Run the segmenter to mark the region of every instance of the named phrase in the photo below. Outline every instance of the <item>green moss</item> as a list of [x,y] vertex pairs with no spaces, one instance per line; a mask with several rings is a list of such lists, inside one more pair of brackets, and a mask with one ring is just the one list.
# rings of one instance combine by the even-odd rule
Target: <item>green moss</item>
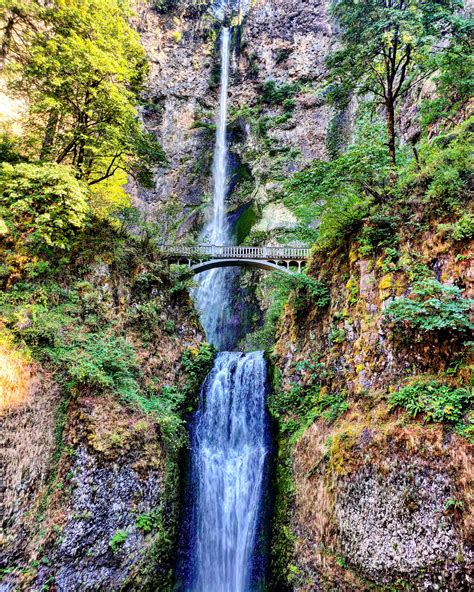
[[234,229],[234,233],[236,240],[237,244],[243,244],[246,238],[249,234],[257,219],[257,216],[254,208],[252,204],[249,204],[245,209],[239,218],[235,225]]
[[125,542],[127,538],[127,532],[123,530],[117,530],[111,538],[108,544],[111,549],[113,553],[117,553],[121,547]]

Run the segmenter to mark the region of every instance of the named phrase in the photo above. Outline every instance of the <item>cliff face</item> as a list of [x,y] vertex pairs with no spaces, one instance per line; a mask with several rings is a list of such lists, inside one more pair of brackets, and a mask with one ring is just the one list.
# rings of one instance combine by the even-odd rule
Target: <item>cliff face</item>
[[[121,322],[123,336],[134,349],[138,365],[136,375],[144,405],[107,393],[106,383],[101,386],[90,378],[71,392],[61,367],[59,374],[49,363],[42,367],[7,343],[1,343],[0,354],[4,363],[0,377],[2,384],[14,372],[13,379],[6,384],[7,404],[2,411],[2,464],[5,468],[2,526],[3,530],[1,561],[4,572],[1,590],[86,590],[96,589],[119,590],[128,585],[135,589],[165,589],[170,585],[173,546],[178,524],[180,482],[179,455],[183,445],[178,408],[163,418],[163,405],[155,412],[152,392],[170,392],[173,398],[186,391],[191,406],[208,367],[190,376],[180,363],[185,351],[194,359],[198,354],[203,335],[188,296],[181,294],[164,303],[161,312],[166,322],[154,316],[149,339],[143,339],[143,317],[139,332],[122,317],[136,307],[137,277],[149,277],[144,269],[129,269],[130,276],[122,276],[104,265],[87,278],[101,293],[101,311],[108,315],[109,332]],[[121,360],[111,357],[105,363],[110,369],[120,367]],[[171,438],[167,432],[173,424],[176,431]],[[89,329],[86,321],[81,330],[86,334]],[[79,361],[84,352],[78,350],[75,355]],[[96,360],[86,361],[91,369]],[[63,325],[62,332],[70,331],[70,327]]]
[[413,255],[445,282],[465,286],[465,296],[472,296],[474,285],[469,255],[473,242],[455,243],[431,229],[414,238],[403,232],[400,247],[403,263],[395,272],[383,268],[383,257],[363,257],[355,240],[344,250],[322,258],[316,252],[309,273],[328,284],[332,302],[326,311],[315,307],[301,316],[293,306],[287,306],[275,352],[275,363],[278,373],[277,389],[296,398],[299,389],[308,396],[315,391],[319,400],[332,402],[332,410],[299,431],[291,454],[294,497],[288,511],[291,539],[294,546],[292,584],[296,590],[363,590],[390,584],[396,589],[428,590],[437,589],[463,590],[471,587],[472,541],[471,473],[472,448],[465,439],[438,424],[416,421],[387,405],[391,393],[408,384],[432,380],[469,385],[469,372],[463,339],[447,333],[398,330],[381,314],[393,297],[407,292]]
[[[259,217],[270,212],[264,208],[272,199],[279,179],[290,172],[298,170],[313,159],[327,157],[326,132],[332,116],[317,88],[324,75],[324,60],[334,40],[325,2],[273,1],[252,3],[241,24],[234,27],[232,69],[230,91],[230,130],[232,179],[230,201],[232,209],[254,203]],[[155,190],[133,189],[156,217],[173,218],[172,231],[183,237],[186,232],[197,229],[202,221],[202,206],[210,200],[212,154],[214,138],[213,126],[217,105],[219,70],[218,34],[222,26],[207,9],[212,2],[198,4],[184,0],[173,9],[159,12],[145,4],[140,5],[137,25],[151,63],[148,97],[149,105],[143,112],[144,125],[159,138],[169,158],[169,168],[158,171]],[[262,89],[270,79],[284,93],[262,102]],[[295,222],[294,215],[280,204],[279,222],[284,226]],[[283,106],[285,97],[292,102]]]

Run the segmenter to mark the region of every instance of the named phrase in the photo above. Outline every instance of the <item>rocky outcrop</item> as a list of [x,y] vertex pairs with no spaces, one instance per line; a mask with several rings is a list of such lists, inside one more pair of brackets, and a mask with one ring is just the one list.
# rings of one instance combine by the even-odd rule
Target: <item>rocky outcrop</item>
[[[55,448],[55,427],[61,398],[60,389],[51,377],[28,359],[22,360],[23,377],[14,375],[16,386],[21,385],[24,391],[14,404],[2,410],[0,436],[2,447],[0,458],[1,480],[1,511],[2,533],[0,550],[6,566],[15,560],[21,548],[27,546],[29,529],[33,517],[27,513],[35,511],[40,496],[47,484],[51,461]],[[2,398],[8,399],[8,393],[4,381],[5,375],[11,372],[13,361],[19,362],[16,353],[2,356],[3,367],[0,373],[2,384]]]
[[378,589],[390,584],[395,590],[464,590],[472,587],[472,534],[471,477],[472,446],[448,426],[426,425],[391,409],[386,403],[391,393],[411,381],[433,379],[468,385],[469,369],[455,361],[467,356],[462,341],[451,335],[399,332],[388,324],[382,313],[393,298],[407,293],[411,265],[426,265],[444,283],[462,284],[467,298],[473,294],[474,283],[468,260],[469,242],[454,243],[431,228],[415,238],[403,233],[399,247],[403,263],[395,269],[383,264],[383,258],[362,256],[355,241],[340,252],[315,256],[309,273],[325,282],[331,292],[331,304],[327,310],[309,306],[298,312],[297,307],[287,306],[274,356],[280,379],[277,388],[287,393],[285,400],[291,406],[291,396],[300,398],[342,396],[347,404],[334,416],[317,420],[298,436],[291,455],[294,499],[287,512],[294,549],[290,577],[293,589],[304,591],[335,589],[348,591]]
[[[275,182],[285,174],[299,170],[314,158],[327,158],[326,133],[332,115],[319,90],[325,71],[325,58],[335,38],[325,2],[303,2],[299,0],[272,0],[250,4],[248,12],[240,25],[233,21],[233,53],[230,92],[230,138],[234,175],[230,200],[232,210],[254,200],[258,212],[275,195]],[[199,226],[202,221],[202,206],[208,201],[211,190],[211,171],[219,66],[218,37],[222,25],[209,10],[210,1],[197,5],[189,0],[183,0],[173,9],[158,12],[146,3],[139,4],[139,16],[136,23],[151,64],[146,106],[142,113],[145,127],[157,135],[170,159],[168,168],[157,171],[155,190],[147,190],[137,187],[130,188],[141,202],[143,208],[151,211],[154,217],[174,217],[173,232],[183,236]],[[280,124],[277,116],[282,115],[282,105],[261,103],[262,85],[273,80],[278,86],[294,85],[291,116],[286,115]],[[271,128],[262,137],[257,127],[268,119],[272,119]],[[269,146],[275,146],[281,157],[276,159]],[[292,215],[282,223],[292,222]],[[179,204],[170,214],[173,203]],[[245,166],[245,176],[239,173]]]
[[[140,319],[140,334],[137,330],[132,311],[150,297],[134,284],[136,270],[128,269],[126,276],[107,266],[100,266],[87,278],[101,293],[100,307],[110,326],[121,323],[123,335],[134,348],[137,361],[137,383],[142,403],[114,394],[97,384],[82,384],[71,393],[63,369],[48,372],[25,355],[23,359],[10,343],[0,342],[0,358],[6,365],[0,372],[2,388],[8,380],[16,390],[11,397],[7,396],[0,431],[2,445],[2,544],[0,557],[3,579],[0,590],[64,591],[101,590],[165,590],[171,586],[174,537],[177,533],[180,489],[179,453],[185,441],[178,408],[163,419],[150,400],[166,388],[189,394],[188,408],[198,391],[199,371],[193,373],[193,382],[181,365],[182,353],[190,348],[196,355],[204,336],[189,298],[185,293],[170,298],[162,281],[160,293],[150,287],[154,298],[161,298],[161,316],[152,316],[146,340],[144,319]],[[175,437],[166,439],[168,423],[175,421]],[[141,269],[147,279],[156,277]]]
[[[296,537],[295,557],[299,572],[294,589],[307,591],[334,586],[342,590],[367,590],[390,583],[398,590],[409,582],[411,590],[466,590],[472,585],[470,567],[474,555],[468,539],[473,517],[459,509],[468,502],[470,452],[467,443],[458,437],[446,438],[441,429],[426,430],[422,428],[401,427],[387,417],[383,425],[379,412],[377,419],[362,420],[355,412],[346,417],[344,423],[329,428],[320,421],[310,427],[295,447],[293,468],[296,490],[292,527]],[[328,454],[328,439],[335,443]]]

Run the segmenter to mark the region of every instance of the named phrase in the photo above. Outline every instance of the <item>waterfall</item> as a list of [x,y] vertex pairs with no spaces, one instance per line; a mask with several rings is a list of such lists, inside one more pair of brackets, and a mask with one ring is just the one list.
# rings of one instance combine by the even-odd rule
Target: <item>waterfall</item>
[[[213,182],[214,186],[212,212],[202,234],[205,241],[215,245],[224,245],[230,243],[229,230],[225,214],[225,201],[227,193],[227,164],[228,160],[227,131],[228,88],[229,78],[231,35],[229,28],[223,28],[220,43],[221,69],[219,106],[216,123],[216,135],[213,168]],[[223,329],[230,319],[229,293],[228,289],[233,273],[232,269],[216,269],[200,274],[197,279],[199,285],[193,294],[209,341],[219,349],[226,349],[229,342],[228,335]]]
[[[262,517],[264,510],[263,497],[266,481],[266,462],[270,448],[269,423],[266,410],[266,363],[262,352],[245,353],[222,351],[234,347],[236,332],[232,330],[236,319],[232,310],[231,287],[238,271],[224,267],[200,274],[194,296],[208,340],[219,350],[212,370],[201,389],[199,408],[191,424],[191,476],[189,492],[192,509],[184,526],[183,544],[185,560],[178,589],[187,592],[246,592],[260,590],[264,572],[261,535],[265,526]],[[231,241],[225,206],[228,187],[228,169],[227,118],[231,39],[230,29],[223,28],[220,41],[221,69],[219,107],[216,119],[216,135],[213,168],[213,204],[201,238],[215,245],[226,245]],[[217,4],[221,8],[227,6],[226,2]]]
[[235,352],[219,353],[213,368],[202,389],[199,409],[195,416],[191,429],[192,453],[192,480],[195,491],[195,503],[193,515],[193,536],[190,566],[191,580],[186,589],[195,592],[244,592],[255,589],[254,575],[254,554],[261,513],[262,495],[265,484],[265,466],[269,448],[269,431],[265,405],[266,385],[266,365],[262,352],[243,353]]

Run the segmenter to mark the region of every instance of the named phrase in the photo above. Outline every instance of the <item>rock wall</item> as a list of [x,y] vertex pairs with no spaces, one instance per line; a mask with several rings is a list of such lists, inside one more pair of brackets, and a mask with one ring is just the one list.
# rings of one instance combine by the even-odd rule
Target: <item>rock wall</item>
[[[179,441],[174,449],[166,439],[158,416],[95,387],[83,386],[71,395],[58,375],[49,372],[26,357],[22,364],[24,391],[3,411],[0,435],[2,443],[2,535],[0,557],[3,579],[0,585],[1,591],[26,590],[36,591],[55,590],[69,592],[87,590],[165,590],[171,587],[174,538],[177,534],[180,494]],[[163,322],[155,319],[152,339],[145,341],[132,325],[124,323],[122,312],[132,308],[134,270],[129,269],[130,276],[122,277],[106,265],[94,271],[87,279],[101,289],[111,325],[122,322],[123,334],[129,342],[134,344],[140,366],[140,384],[145,397],[148,384],[185,389],[189,379],[181,364],[182,353],[191,347],[197,353],[204,336],[188,296],[183,294],[162,306]],[[12,365],[19,357],[14,350],[7,347],[1,342],[0,357]],[[3,367],[0,382],[4,384]]]
[[389,394],[411,380],[437,378],[443,382],[469,385],[469,368],[462,340],[444,335],[398,332],[383,319],[382,312],[393,296],[405,294],[409,281],[410,264],[424,264],[446,283],[465,286],[465,297],[473,296],[474,282],[469,254],[473,242],[455,243],[431,229],[414,238],[402,231],[401,249],[405,264],[393,273],[383,269],[382,258],[361,256],[357,243],[353,242],[345,250],[322,257],[315,254],[310,273],[329,285],[331,296],[329,310],[306,309],[303,315],[288,305],[280,330],[274,358],[279,377],[277,388],[289,394],[295,385],[319,384],[320,395],[342,393],[349,407],[339,419],[317,420],[299,435],[291,453],[294,496],[288,508],[290,539],[294,547],[289,574],[290,589],[306,591],[321,590],[368,590],[389,585],[396,590],[466,590],[472,587],[473,531],[472,494],[472,448],[466,439],[437,424],[423,424],[386,405]]
[[[334,32],[328,17],[326,2],[303,2],[299,0],[260,0],[250,4],[249,11],[240,24],[233,19],[233,52],[230,92],[230,133],[232,178],[231,182],[230,209],[234,210],[245,204],[255,203],[260,217],[267,202],[272,201],[279,178],[300,169],[314,158],[327,158],[326,131],[332,116],[319,91],[325,72],[324,61],[334,39]],[[212,2],[195,3],[190,0],[182,0],[168,10],[157,11],[146,2],[139,3],[136,26],[140,33],[151,64],[147,103],[142,113],[145,127],[157,135],[168,156],[170,166],[157,172],[155,190],[131,187],[132,191],[154,218],[172,218],[172,233],[182,237],[202,224],[203,206],[210,200],[212,155],[214,139],[213,126],[218,96],[219,64],[218,37],[222,24],[213,17],[209,9]],[[284,113],[281,104],[261,103],[262,87],[270,79],[281,85],[295,85],[292,115],[276,119]],[[256,128],[268,118],[273,120],[271,127],[263,138]],[[280,224],[294,224],[294,216],[287,210]],[[280,157],[272,152],[271,146],[276,146]]]

